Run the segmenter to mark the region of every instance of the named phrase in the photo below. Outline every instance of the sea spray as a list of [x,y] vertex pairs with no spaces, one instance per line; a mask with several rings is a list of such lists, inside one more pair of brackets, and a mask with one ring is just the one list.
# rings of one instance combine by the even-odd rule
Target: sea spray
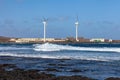
[[118,47],[92,47],[94,46],[86,47],[77,46],[67,45],[52,44],[50,43],[43,43],[45,44],[40,44],[24,45],[20,45],[14,44],[14,46],[9,45],[7,46],[3,46],[5,45],[0,46],[0,56],[5,56],[22,57],[38,58],[42,58],[59,59],[71,59],[86,60],[90,60],[103,61],[120,60],[120,48]]
[[100,48],[96,47],[78,47],[66,45],[61,45],[49,43],[46,43],[42,44],[37,44],[33,46],[35,46],[34,50],[37,51],[56,51],[69,50],[83,51],[97,51],[100,52],[98,51],[103,52],[120,52],[120,48],[116,48],[106,47],[98,47]]

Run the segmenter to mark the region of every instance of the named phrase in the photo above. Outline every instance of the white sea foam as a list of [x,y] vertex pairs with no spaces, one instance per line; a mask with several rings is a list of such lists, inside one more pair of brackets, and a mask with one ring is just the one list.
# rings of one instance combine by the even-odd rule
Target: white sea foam
[[[0,56],[7,56],[18,57],[22,57],[35,58],[43,58],[56,59],[74,59],[87,60],[103,61],[119,60],[120,60],[120,56],[113,56],[99,55],[100,54],[96,55],[90,53],[84,54],[78,54],[77,56],[77,53],[73,54],[72,52],[72,55],[68,53],[69,54],[63,54],[61,53],[60,55],[56,55],[42,54],[36,53],[38,54],[26,54],[28,53],[24,54],[19,53],[5,52],[0,52]],[[92,55],[89,55],[90,54]]]
[[120,48],[108,48],[106,47],[102,48],[98,47],[100,48],[92,47],[78,47],[65,45],[61,45],[48,43],[44,43],[46,44],[37,44],[33,46],[35,46],[34,50],[37,51],[57,51],[66,50],[70,50],[83,51],[94,51],[107,52],[120,52]]
[[31,48],[21,47],[0,47],[0,50],[24,50],[29,49]]
[[0,56],[7,56],[20,57],[24,57],[37,58],[56,58],[54,57],[45,55],[35,54],[27,54],[17,53],[5,52],[0,52]]
[[[113,60],[120,60],[120,56],[119,51],[120,53],[120,48],[107,48],[106,46],[106,48],[86,47],[78,47],[66,45],[62,45],[47,43],[43,44],[38,44],[32,45],[34,46],[29,48],[29,47],[22,46],[24,47],[0,47],[1,53],[0,51],[0,56],[7,56],[22,57],[40,58],[45,58],[60,59],[73,59],[88,60],[106,61]],[[28,49],[32,50],[33,49],[34,49],[33,52],[29,51]],[[27,49],[27,52],[23,51]],[[7,51],[2,51],[2,50],[6,50]],[[14,51],[9,51],[9,50],[13,50]],[[21,51],[16,51],[16,50],[20,50]],[[90,51],[91,52],[86,52],[86,51]],[[55,52],[50,52],[53,51]],[[100,53],[103,52],[105,53]],[[72,53],[71,51],[72,49]],[[95,50],[95,54],[94,52]],[[73,51],[74,50],[76,51]],[[84,52],[81,52],[82,51]]]

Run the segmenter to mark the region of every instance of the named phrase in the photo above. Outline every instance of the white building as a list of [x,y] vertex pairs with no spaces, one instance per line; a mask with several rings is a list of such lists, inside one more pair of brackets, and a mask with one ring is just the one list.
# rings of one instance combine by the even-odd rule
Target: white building
[[14,38],[12,38],[8,41],[15,42],[17,40]]
[[[56,39],[52,38],[46,38],[46,41],[54,41]],[[40,41],[44,41],[44,38],[40,38]]]
[[109,42],[112,42],[114,40],[110,39],[109,38]]
[[38,38],[18,38],[18,40],[17,38],[15,42],[18,43],[31,42],[36,42],[41,40]]
[[89,40],[91,41],[89,42],[105,42],[105,39],[103,38],[94,38]]
[[[12,42],[21,43],[23,43],[36,42],[44,42],[44,38],[13,38],[9,40]],[[46,38],[46,41],[51,42],[61,42],[66,40],[64,39],[60,39],[50,38]]]

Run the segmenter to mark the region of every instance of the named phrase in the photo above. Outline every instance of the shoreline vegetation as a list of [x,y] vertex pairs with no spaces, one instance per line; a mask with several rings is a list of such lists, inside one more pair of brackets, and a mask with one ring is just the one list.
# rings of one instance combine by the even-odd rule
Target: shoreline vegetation
[[[58,76],[51,74],[50,74],[43,72],[39,71],[41,70],[34,69],[26,70],[18,68],[15,64],[0,64],[0,80],[96,80],[98,79],[94,79],[79,75],[67,76]],[[104,79],[106,80],[120,80],[120,78],[114,77],[110,77],[108,78]],[[47,69],[47,71],[52,71],[50,70],[54,71],[58,71],[54,69],[55,70],[51,69]],[[74,72],[76,72],[75,70]]]

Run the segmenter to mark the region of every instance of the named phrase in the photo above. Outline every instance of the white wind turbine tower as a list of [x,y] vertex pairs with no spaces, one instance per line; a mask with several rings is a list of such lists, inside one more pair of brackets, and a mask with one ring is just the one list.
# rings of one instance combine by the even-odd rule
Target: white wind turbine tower
[[47,19],[44,18],[43,22],[44,28],[44,42],[46,42],[46,29],[47,23]]
[[79,24],[78,19],[78,15],[77,17],[77,21],[75,22],[76,28],[76,41],[80,41],[78,39],[78,26]]

